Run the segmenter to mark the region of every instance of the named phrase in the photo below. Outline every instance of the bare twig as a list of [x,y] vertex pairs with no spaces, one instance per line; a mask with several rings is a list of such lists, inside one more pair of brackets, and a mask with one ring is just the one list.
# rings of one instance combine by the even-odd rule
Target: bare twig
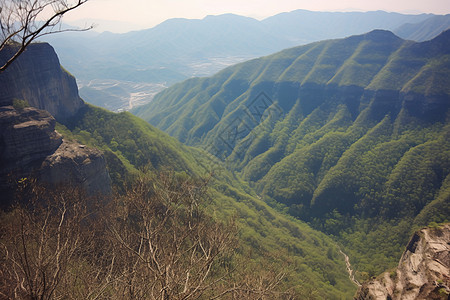
[[[92,29],[93,26],[80,29],[61,29],[61,23],[62,17],[67,13],[79,7],[89,0],[77,0],[73,1],[61,0],[0,0],[0,51],[9,46],[12,50],[10,55],[5,62],[1,62],[0,71],[1,72],[8,68],[25,50],[32,42],[45,35],[68,31],[84,31]],[[50,15],[47,14],[51,11]]]

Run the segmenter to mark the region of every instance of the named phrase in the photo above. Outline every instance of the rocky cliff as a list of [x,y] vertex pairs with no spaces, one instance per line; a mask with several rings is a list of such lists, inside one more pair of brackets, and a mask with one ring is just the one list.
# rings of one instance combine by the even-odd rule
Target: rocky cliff
[[[61,67],[57,56],[53,48],[47,43],[31,44],[22,55],[7,69],[0,73],[0,193],[0,205],[6,205],[12,201],[14,186],[14,182],[23,177],[35,177],[42,182],[53,184],[67,183],[83,187],[88,194],[111,193],[111,182],[103,155],[100,151],[71,142],[65,141],[55,129],[56,122],[65,123],[79,111],[85,104],[78,94],[78,88],[74,77]],[[6,61],[12,54],[14,46],[8,46],[0,52],[0,63]],[[14,107],[15,100],[24,100],[32,107],[24,108]]]
[[[53,48],[48,43],[37,43],[29,46],[26,50],[10,67],[0,74],[0,106],[13,105],[13,99],[26,100],[30,106],[45,110],[55,117],[57,121],[62,123],[76,113],[85,104],[79,96],[75,78],[62,68],[58,58]],[[13,47],[7,47],[0,52],[0,65],[12,55]]]
[[359,300],[378,299],[400,299],[404,300],[413,299],[450,299],[450,223],[439,227],[422,229],[414,234],[401,258],[398,266],[396,270],[391,272],[386,272],[375,279],[363,284],[357,292],[355,299]]
[[18,110],[11,106],[2,106],[0,110],[0,201],[1,206],[10,204],[13,196],[14,184],[18,179],[31,176],[36,177],[41,181],[55,185],[65,183],[82,186],[90,194],[107,194],[111,192],[111,181],[107,172],[105,160],[101,152],[76,143],[63,140],[62,136],[55,130],[56,120],[46,111],[30,107]]
[[44,158],[55,151],[62,144],[62,136],[55,131],[56,120],[47,112],[33,108],[26,108],[21,110],[17,110],[11,106],[0,107],[0,161],[2,167],[0,171],[3,174],[13,171],[22,173],[39,165]]

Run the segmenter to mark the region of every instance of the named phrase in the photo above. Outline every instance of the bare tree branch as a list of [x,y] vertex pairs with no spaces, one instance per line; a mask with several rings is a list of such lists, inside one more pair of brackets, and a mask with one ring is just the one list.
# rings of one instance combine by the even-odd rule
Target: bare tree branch
[[240,299],[294,299],[288,291],[281,291],[285,277],[282,267],[261,261],[251,263],[243,253],[237,255],[237,226],[234,219],[219,221],[207,213],[208,195],[205,181],[177,176],[173,173],[162,174],[140,179],[129,188],[124,195],[117,195],[104,206],[91,208],[87,203],[106,203],[88,198],[78,190],[67,187],[61,190],[50,190],[31,185],[22,195],[31,194],[31,202],[27,205],[18,205],[6,213],[0,212],[0,298],[13,299]]
[[75,0],[71,1],[63,0],[0,0],[0,52],[7,47],[12,47],[12,54],[6,60],[0,64],[0,72],[4,71],[14,61],[19,57],[32,42],[45,35],[68,31],[85,31],[93,28],[93,26],[81,29],[61,29],[61,23],[62,17],[67,13],[77,8],[89,0]]

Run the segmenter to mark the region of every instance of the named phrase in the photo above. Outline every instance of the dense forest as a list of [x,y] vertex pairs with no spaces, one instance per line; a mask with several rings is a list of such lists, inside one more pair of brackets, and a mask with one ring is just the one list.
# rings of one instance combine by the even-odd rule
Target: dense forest
[[222,159],[230,169],[238,173],[272,206],[308,223],[315,228],[334,236],[345,246],[362,277],[373,276],[395,265],[412,231],[431,222],[448,221],[450,188],[449,183],[450,166],[448,108],[448,83],[450,30],[430,41],[419,43],[402,40],[390,32],[377,30],[366,34],[342,39],[319,42],[286,50],[273,55],[249,61],[226,69],[212,77],[191,79],[161,92],[152,103],[134,110],[134,113],[187,144],[203,148]]
[[245,260],[244,264],[237,263],[236,272],[244,274],[266,274],[268,278],[282,276],[273,291],[281,295],[297,295],[296,297],[316,299],[324,298],[343,299],[350,297],[354,292],[356,287],[351,282],[345,269],[344,257],[335,241],[304,223],[267,205],[244,180],[226,168],[222,161],[201,149],[186,146],[140,119],[127,112],[116,114],[103,109],[88,105],[71,120],[64,125],[60,124],[56,127],[65,137],[103,150],[111,177],[119,195],[126,193],[135,180],[146,174],[173,173],[177,178],[207,180],[208,200],[203,202],[201,206],[208,215],[219,221],[234,220],[236,228],[237,249],[234,254],[240,262]]

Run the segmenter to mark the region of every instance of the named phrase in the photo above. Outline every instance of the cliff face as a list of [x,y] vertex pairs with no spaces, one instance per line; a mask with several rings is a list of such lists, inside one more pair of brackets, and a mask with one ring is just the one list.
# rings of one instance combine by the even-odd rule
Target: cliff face
[[[10,67],[0,74],[0,106],[12,105],[14,99],[26,100],[31,106],[48,111],[58,122],[62,122],[76,113],[84,104],[83,100],[79,97],[75,78],[62,69],[58,58],[53,48],[47,43],[31,44],[26,50]],[[12,47],[8,47],[0,52],[0,63],[2,63],[10,57],[13,50]]]
[[355,299],[359,300],[374,299],[400,299],[404,300],[413,299],[448,299],[450,292],[450,223],[438,228],[429,228],[420,230],[414,234],[401,258],[397,269],[393,272],[387,272],[375,279],[363,284],[358,291]]
[[[79,111],[85,104],[79,96],[75,78],[65,71],[60,65],[59,60],[53,48],[47,43],[31,44],[26,50],[10,67],[0,74],[0,185],[1,205],[8,205],[12,200],[15,183],[19,178],[33,176],[40,181],[55,185],[65,183],[83,187],[88,194],[107,194],[111,192],[111,182],[103,155],[100,151],[83,146],[72,142],[64,141],[59,133],[55,131],[56,121],[65,123]],[[0,63],[6,61],[13,54],[13,46],[4,48],[0,53]],[[12,106],[14,99],[26,100],[31,107],[22,109],[16,109]]]
[[99,150],[91,149],[73,142],[64,141],[61,136],[55,129],[56,121],[48,112],[34,108],[28,108],[17,110],[11,106],[0,107],[0,185],[1,205],[7,205],[11,203],[14,186],[14,182],[23,177],[34,176],[43,182],[55,185],[62,183],[66,183],[83,187],[88,194],[106,194],[111,193],[111,182],[103,155]]

